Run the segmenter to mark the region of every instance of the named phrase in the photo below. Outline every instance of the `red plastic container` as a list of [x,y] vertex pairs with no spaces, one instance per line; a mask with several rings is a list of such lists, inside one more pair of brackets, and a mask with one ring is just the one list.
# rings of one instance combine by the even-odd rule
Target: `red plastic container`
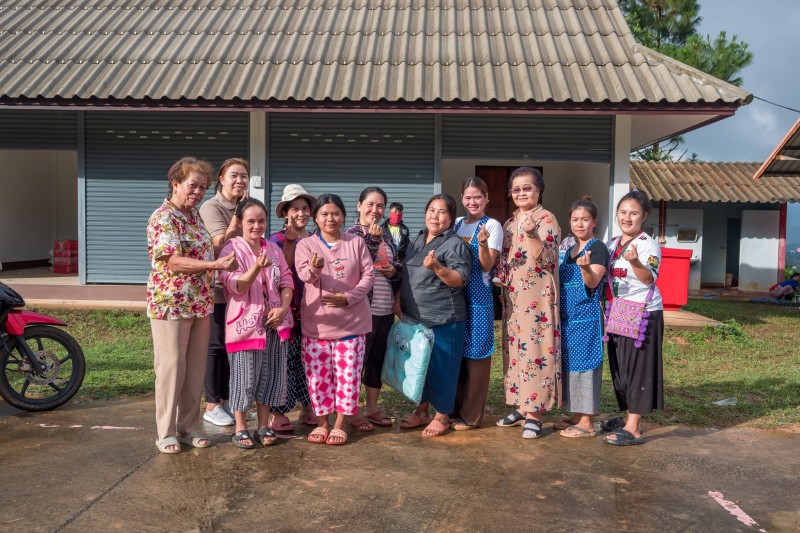
[[662,248],[662,258],[656,285],[660,292],[665,310],[679,310],[681,306],[686,304],[688,300],[688,292],[690,261],[693,252],[689,249]]

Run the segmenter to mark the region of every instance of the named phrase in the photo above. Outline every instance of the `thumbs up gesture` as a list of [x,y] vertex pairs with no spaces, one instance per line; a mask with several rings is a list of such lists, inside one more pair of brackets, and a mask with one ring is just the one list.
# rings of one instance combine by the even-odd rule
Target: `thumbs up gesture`
[[636,266],[640,265],[639,256],[638,254],[637,245],[632,243],[628,248],[623,255],[624,259],[628,261],[631,265]]
[[486,229],[485,225],[482,225],[477,235],[477,238],[479,246],[483,247],[487,246],[488,240],[490,236],[489,232]]
[[313,268],[321,268],[324,264],[324,260],[323,258],[318,256],[316,252],[317,251],[313,251],[310,259],[310,263]]
[[580,267],[588,267],[591,263],[591,251],[587,250],[584,254],[576,259],[576,264]]

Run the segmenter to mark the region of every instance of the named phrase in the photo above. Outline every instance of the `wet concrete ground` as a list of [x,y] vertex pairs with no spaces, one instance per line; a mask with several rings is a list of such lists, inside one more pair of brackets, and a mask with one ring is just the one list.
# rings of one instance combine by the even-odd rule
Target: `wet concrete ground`
[[[548,423],[540,440],[521,440],[521,428],[497,428],[490,419],[481,430],[449,433],[438,439],[423,439],[417,430],[386,429],[351,436],[350,443],[340,447],[312,444],[300,439],[287,439],[269,448],[241,451],[229,442],[231,430],[203,424],[217,445],[200,451],[185,447],[180,455],[162,455],[155,450],[154,403],[145,400],[70,404],[50,413],[26,414],[0,402],[0,531],[17,531],[423,531],[800,531],[800,435],[742,428],[719,431],[699,431],[672,427],[648,429],[646,445],[619,449],[603,443],[601,439],[566,439],[552,433]],[[298,434],[306,435],[309,428],[297,426]]]

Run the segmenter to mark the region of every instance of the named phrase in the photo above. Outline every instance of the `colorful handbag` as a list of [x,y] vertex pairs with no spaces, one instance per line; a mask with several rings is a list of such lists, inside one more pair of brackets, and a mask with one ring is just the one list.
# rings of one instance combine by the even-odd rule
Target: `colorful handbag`
[[[635,339],[635,348],[641,348],[645,338],[644,334],[648,325],[650,313],[646,308],[654,293],[655,282],[650,287],[645,302],[636,302],[618,297],[614,297],[609,304],[607,303],[605,311],[605,331],[602,339],[604,343],[609,341],[608,333]],[[611,261],[606,271],[608,287],[613,292],[613,283],[610,275],[614,261]]]

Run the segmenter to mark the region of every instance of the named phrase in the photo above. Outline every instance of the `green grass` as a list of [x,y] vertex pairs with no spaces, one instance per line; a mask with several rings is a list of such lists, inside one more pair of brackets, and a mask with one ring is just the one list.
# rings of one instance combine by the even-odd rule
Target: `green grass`
[[[758,427],[774,427],[800,423],[800,352],[797,338],[800,327],[800,310],[760,304],[692,299],[684,309],[724,322],[722,327],[695,332],[666,332],[664,348],[665,409],[648,417],[657,423],[720,427],[746,424]],[[149,324],[144,314],[121,311],[47,311],[69,323],[67,330],[81,343],[87,359],[87,374],[78,399],[106,399],[153,394],[152,347]],[[492,373],[487,412],[495,415],[506,414],[502,375],[502,361],[498,331],[496,352],[492,362]],[[395,391],[387,388],[380,396],[387,413],[398,416],[412,409],[414,405]],[[603,385],[601,406],[603,413],[615,413],[617,408],[606,364]],[[711,402],[736,397],[737,406],[716,406]],[[558,417],[561,411],[554,411],[550,417]]]

